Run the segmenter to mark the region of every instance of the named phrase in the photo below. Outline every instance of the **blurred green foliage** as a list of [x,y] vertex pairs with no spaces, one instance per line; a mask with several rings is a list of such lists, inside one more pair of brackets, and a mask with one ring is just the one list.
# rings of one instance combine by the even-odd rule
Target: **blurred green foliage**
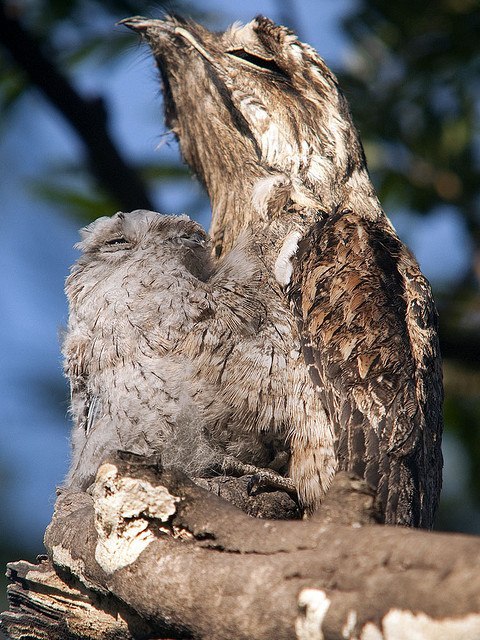
[[342,81],[348,92],[356,120],[359,125],[368,150],[370,165],[383,200],[393,200],[418,212],[426,212],[439,203],[449,202],[461,208],[476,242],[480,240],[479,232],[478,199],[479,192],[478,171],[480,158],[478,144],[478,106],[480,94],[480,50],[478,46],[478,34],[480,30],[480,7],[476,0],[444,0],[421,3],[410,0],[400,3],[375,0],[361,3],[358,10],[345,20],[345,28],[352,41],[354,56],[349,71],[342,76]]

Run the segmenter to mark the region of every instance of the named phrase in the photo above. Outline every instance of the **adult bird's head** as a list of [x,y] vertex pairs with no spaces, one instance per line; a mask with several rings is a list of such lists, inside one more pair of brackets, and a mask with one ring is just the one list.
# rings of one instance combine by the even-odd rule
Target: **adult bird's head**
[[[166,122],[178,138],[184,158],[205,185],[212,201],[214,238],[222,229],[223,244],[229,246],[241,226],[260,215],[250,207],[252,189],[258,179],[279,173],[300,181],[321,200],[325,208],[337,207],[344,200],[349,181],[365,183],[365,161],[361,145],[351,119],[348,106],[335,77],[313,48],[299,41],[294,33],[264,17],[258,17],[244,26],[235,24],[224,32],[215,34],[195,22],[177,17],[167,17],[162,20],[133,17],[121,23],[142,34],[150,46],[161,73],[164,91]],[[238,221],[238,228],[228,230],[223,223],[225,216]]]

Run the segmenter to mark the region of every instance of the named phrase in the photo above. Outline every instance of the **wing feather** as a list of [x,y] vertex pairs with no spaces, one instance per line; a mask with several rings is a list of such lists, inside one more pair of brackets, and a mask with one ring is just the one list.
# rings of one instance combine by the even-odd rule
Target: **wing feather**
[[318,218],[300,242],[293,263],[292,279],[286,290],[299,326],[304,357],[313,383],[320,393],[336,434],[336,451],[339,467],[359,474],[376,487],[385,511],[385,522],[427,527],[431,526],[440,491],[442,459],[440,448],[442,425],[442,392],[441,369],[437,332],[437,316],[429,284],[421,273],[413,256],[397,237],[386,218],[374,221],[366,220],[348,209]]

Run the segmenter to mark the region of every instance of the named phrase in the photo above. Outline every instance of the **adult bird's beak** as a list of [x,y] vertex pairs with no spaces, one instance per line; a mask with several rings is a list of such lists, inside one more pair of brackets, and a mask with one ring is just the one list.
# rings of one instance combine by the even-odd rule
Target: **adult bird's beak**
[[142,32],[146,31],[150,27],[152,27],[157,20],[148,19],[142,16],[134,16],[125,18],[116,23],[118,25],[123,25],[132,30],[136,32]]

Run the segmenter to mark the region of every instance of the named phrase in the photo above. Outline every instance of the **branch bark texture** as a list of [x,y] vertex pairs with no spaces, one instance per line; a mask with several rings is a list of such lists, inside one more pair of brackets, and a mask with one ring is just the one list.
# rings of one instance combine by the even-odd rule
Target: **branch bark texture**
[[[84,594],[85,606],[98,607],[105,619],[113,621],[109,632],[101,636],[84,632],[83,638],[113,637],[241,639],[351,639],[366,640],[420,638],[480,638],[480,540],[468,536],[433,533],[368,524],[374,513],[373,497],[350,479],[341,477],[330,496],[332,500],[349,492],[358,496],[348,518],[345,514],[337,521],[327,507],[327,516],[308,521],[261,520],[250,516],[191,482],[182,474],[172,470],[159,472],[154,465],[145,466],[131,460],[113,459],[101,467],[91,494],[63,494],[58,499],[54,516],[46,534],[45,543],[57,575]],[[14,639],[28,636],[15,634],[15,615],[21,621],[20,611],[13,606],[2,622]],[[19,566],[10,565],[13,592],[26,582],[19,579]],[[72,628],[80,624],[73,614],[66,618]],[[30,583],[35,586],[35,570],[29,568]],[[113,629],[121,618],[123,631]],[[353,515],[353,522],[341,524],[345,520]]]

